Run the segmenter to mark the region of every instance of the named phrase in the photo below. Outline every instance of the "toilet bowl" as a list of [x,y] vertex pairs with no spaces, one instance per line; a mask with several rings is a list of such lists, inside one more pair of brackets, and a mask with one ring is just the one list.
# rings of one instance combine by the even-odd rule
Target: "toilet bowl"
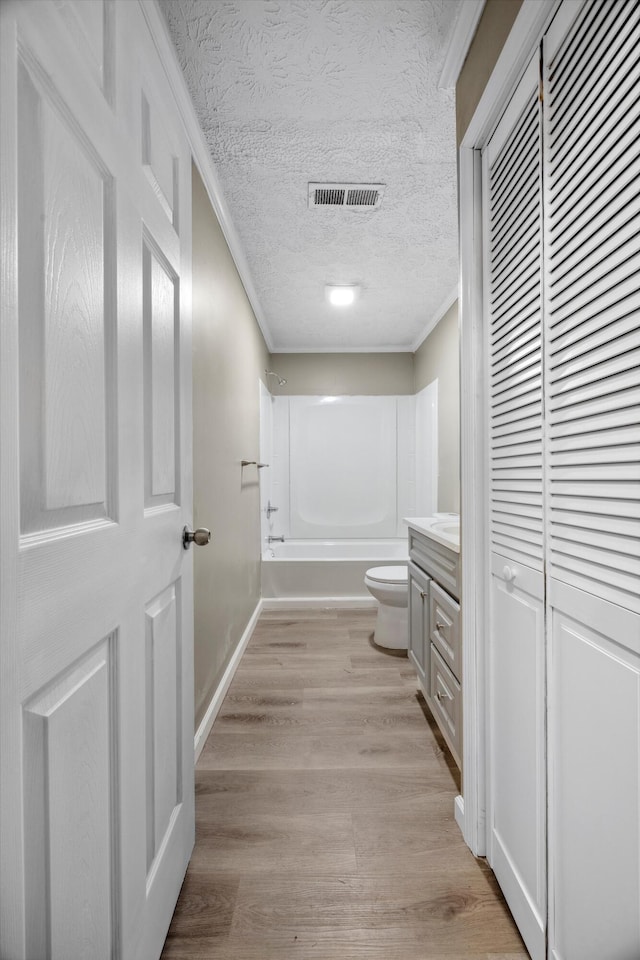
[[375,644],[392,649],[408,649],[408,566],[384,566],[371,568],[366,572],[364,582],[366,587],[378,602],[378,611],[374,637]]

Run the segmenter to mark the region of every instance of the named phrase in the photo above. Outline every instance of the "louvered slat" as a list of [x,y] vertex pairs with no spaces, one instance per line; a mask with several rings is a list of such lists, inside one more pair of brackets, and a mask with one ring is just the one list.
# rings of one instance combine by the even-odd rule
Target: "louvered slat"
[[634,0],[614,4],[586,3],[573,32],[549,66],[546,79],[548,172],[546,198],[548,271],[546,277],[548,448],[548,574],[609,602],[640,612],[640,277],[640,153],[636,131],[640,130],[640,106],[637,89],[640,72],[640,9]]
[[523,315],[516,317],[509,326],[502,329],[499,336],[494,337],[492,341],[492,365],[496,366],[504,362],[508,362],[511,351],[518,349],[519,344],[533,340],[539,334],[539,314],[538,305],[534,302],[529,311],[525,311]]
[[555,324],[553,332],[553,341],[557,349],[562,349],[575,341],[575,330],[579,327],[579,337],[589,337],[593,332],[598,333],[605,327],[611,329],[614,324],[617,330],[633,330],[637,322],[637,315],[640,310],[640,290],[623,301],[617,300],[610,311],[601,311],[595,316],[578,319],[573,314],[566,322]]
[[611,24],[612,6],[608,0],[600,0],[600,2],[592,4],[575,28],[575,36],[579,37],[580,42],[572,44],[566,55],[563,77],[558,81],[557,87],[559,91],[566,89],[567,84],[573,81],[577,73],[584,68],[584,61],[596,37],[609,30]]
[[493,551],[541,571],[543,564],[542,487],[541,366],[541,126],[537,85],[533,71],[528,95],[520,103],[520,112],[505,116],[485,158],[488,193],[488,278],[490,377],[490,451],[491,543]]
[[554,511],[553,515],[559,529],[563,526],[572,527],[588,533],[592,531],[602,531],[606,533],[615,533],[631,539],[638,536],[640,532],[640,518],[616,517],[606,514],[588,513],[579,508],[575,510],[567,509]]
[[[606,121],[619,106],[620,98],[627,95],[629,84],[637,66],[638,51],[633,39],[633,27],[638,23],[637,6],[634,0],[612,4],[607,0],[610,12],[615,12],[615,19],[610,18],[610,29],[598,31],[585,51],[582,69],[573,73],[572,81],[557,92],[559,106],[555,116],[556,157],[558,169],[567,164],[571,148],[586,136],[589,129],[589,115],[592,109],[597,110],[601,120]],[[574,45],[584,45],[584,38],[576,36],[573,41]],[[566,75],[568,66],[566,62],[562,75]],[[557,83],[559,78],[552,73],[553,78]]]
[[588,156],[581,155],[582,169],[581,183],[576,190],[572,190],[571,176],[572,164],[580,153],[580,148],[576,145],[572,153],[567,159],[567,168],[565,176],[556,178],[554,188],[558,194],[557,215],[561,214],[566,204],[572,209],[581,204],[586,190],[594,180],[603,177],[606,184],[617,175],[617,161],[630,145],[637,144],[638,120],[626,112],[626,100],[620,105],[615,118],[616,122],[607,126],[595,141],[591,143]]
[[573,492],[556,501],[552,515],[561,516],[568,511],[578,514],[585,522],[590,523],[592,515],[606,516],[614,525],[618,520],[623,523],[629,519],[633,520],[640,519],[640,503],[632,500],[625,501],[621,500],[616,501],[612,496],[606,503],[600,503],[595,499],[583,498]]

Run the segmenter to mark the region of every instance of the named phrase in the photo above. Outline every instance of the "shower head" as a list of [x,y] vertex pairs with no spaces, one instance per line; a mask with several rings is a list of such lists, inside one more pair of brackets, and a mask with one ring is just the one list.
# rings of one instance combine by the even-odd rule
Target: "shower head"
[[272,371],[265,369],[265,374],[268,376],[274,376],[278,380],[278,384],[281,386],[285,385],[288,381],[286,379],[281,377],[276,373]]

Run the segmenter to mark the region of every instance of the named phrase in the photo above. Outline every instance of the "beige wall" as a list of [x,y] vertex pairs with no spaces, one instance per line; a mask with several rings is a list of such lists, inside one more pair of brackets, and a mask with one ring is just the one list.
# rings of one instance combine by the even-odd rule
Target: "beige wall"
[[456,112],[457,144],[461,142],[513,24],[519,12],[522,0],[487,0],[474,37],[456,85]]
[[414,362],[414,384],[416,393],[438,378],[438,456],[439,460],[438,483],[438,510],[459,513],[460,485],[459,419],[460,414],[459,391],[459,351],[458,306],[457,300],[415,353]]
[[240,469],[240,459],[258,459],[259,445],[259,398],[258,381],[267,365],[268,352],[200,177],[194,166],[193,177],[193,404],[194,426],[194,525],[210,527],[214,538],[206,548],[195,548],[195,702],[197,727],[226,666],[260,598],[260,536],[259,495],[256,468]]
[[402,395],[413,393],[413,354],[408,353],[305,353],[273,354],[270,358],[271,369],[288,380],[284,387],[279,387],[275,378],[269,377],[269,388],[275,394],[300,395]]

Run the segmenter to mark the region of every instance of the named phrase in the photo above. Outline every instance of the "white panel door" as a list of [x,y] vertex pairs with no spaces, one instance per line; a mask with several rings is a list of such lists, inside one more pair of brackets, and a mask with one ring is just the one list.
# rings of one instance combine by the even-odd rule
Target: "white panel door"
[[623,960],[640,956],[640,252],[640,101],[640,8],[635,0],[604,3],[564,4],[545,39],[546,291],[548,449],[549,695],[549,753],[550,949],[554,960]]
[[486,314],[488,319],[490,474],[490,559],[488,696],[490,772],[488,857],[533,959],[545,958],[546,900],[544,591],[542,481],[542,219],[541,186],[542,152],[538,57],[533,58],[484,152]]
[[190,158],[139,2],[115,0],[35,0],[0,4],[0,167],[2,251],[0,422],[0,618],[0,956],[5,960],[148,960],[159,956],[193,843],[192,557],[182,549],[181,530],[191,517],[190,306]]

